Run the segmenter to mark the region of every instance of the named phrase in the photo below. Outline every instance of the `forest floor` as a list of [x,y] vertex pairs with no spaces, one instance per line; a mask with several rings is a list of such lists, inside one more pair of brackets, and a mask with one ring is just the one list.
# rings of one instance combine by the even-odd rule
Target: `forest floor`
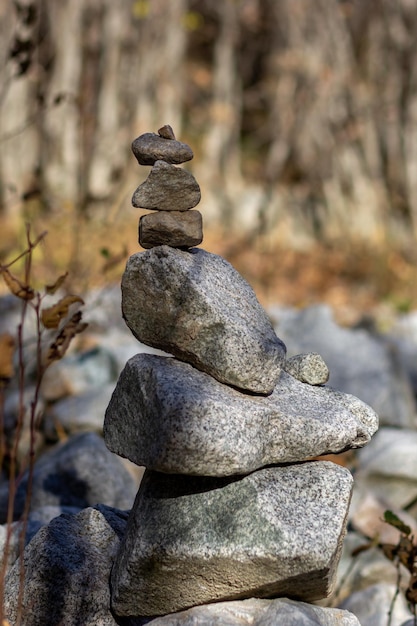
[[[385,327],[400,313],[406,313],[417,308],[417,251],[382,246],[377,248],[358,243],[346,242],[331,245],[319,242],[296,248],[288,247],[274,237],[254,237],[250,234],[232,235],[214,228],[205,230],[202,248],[222,256],[232,264],[251,285],[262,305],[266,307],[276,304],[300,308],[317,303],[328,303],[334,310],[337,320],[342,324],[353,325],[368,315]],[[63,220],[36,222],[32,229],[33,239],[45,229],[48,233],[34,253],[34,277],[45,284],[51,283],[68,269],[67,289],[76,293],[85,293],[89,289],[119,282],[128,256],[140,250],[135,233],[137,221],[113,228],[90,222],[68,228]],[[22,226],[20,234],[10,232],[4,227],[0,229],[0,264],[7,264],[24,249],[25,241]],[[12,267],[18,273],[22,271],[22,262]],[[0,295],[8,291],[0,281]]]

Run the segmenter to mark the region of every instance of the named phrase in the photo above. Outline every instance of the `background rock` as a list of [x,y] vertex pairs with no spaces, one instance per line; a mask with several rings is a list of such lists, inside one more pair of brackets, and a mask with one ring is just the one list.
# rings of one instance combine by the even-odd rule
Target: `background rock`
[[[54,626],[58,624],[92,626],[117,626],[110,610],[110,599],[109,576],[113,561],[127,517],[126,513],[110,510],[107,514],[103,506],[100,511],[92,508],[87,508],[76,515],[62,515],[40,530],[26,548],[24,554],[25,573],[22,609],[25,626]],[[19,595],[20,569],[18,560],[7,576],[5,587],[5,613],[11,624],[15,623],[17,615],[17,602]]]
[[[381,583],[366,588],[353,594],[341,604],[341,608],[355,614],[360,622],[361,626],[381,626],[388,623],[390,607],[396,591],[396,586],[391,584]],[[406,602],[403,596],[399,595],[396,600],[393,609],[391,622],[391,626],[401,626],[411,615]]]
[[386,337],[371,333],[365,328],[352,329],[340,327],[333,319],[331,309],[325,305],[316,305],[299,311],[290,309],[271,308],[269,312],[274,322],[275,330],[289,348],[289,356],[305,352],[317,352],[323,357],[330,371],[329,384],[336,389],[352,394],[367,403],[378,413],[381,425],[390,425],[407,428],[417,428],[416,404],[407,373],[393,342]]
[[355,477],[359,488],[364,487],[389,506],[400,509],[409,507],[417,501],[417,432],[413,430],[389,428],[385,427],[378,431],[366,450],[361,451],[358,456],[359,462],[359,467]]
[[[82,433],[71,436],[65,443],[56,446],[40,458],[35,465],[33,478],[31,511],[47,505],[86,507],[101,503],[123,509],[127,509],[131,507],[135,497],[137,485],[120,460],[107,449],[101,437],[93,433]],[[18,519],[22,514],[26,496],[27,474],[25,474],[18,486],[15,502],[14,519]],[[0,519],[3,524],[7,517],[8,484],[4,483],[0,487]]]
[[56,439],[56,432],[71,434],[79,432],[93,432],[102,433],[105,412],[114,389],[114,381],[105,385],[101,388],[92,388],[82,394],[70,396],[62,399],[52,405],[48,410],[44,419],[43,428],[43,432],[48,439]]

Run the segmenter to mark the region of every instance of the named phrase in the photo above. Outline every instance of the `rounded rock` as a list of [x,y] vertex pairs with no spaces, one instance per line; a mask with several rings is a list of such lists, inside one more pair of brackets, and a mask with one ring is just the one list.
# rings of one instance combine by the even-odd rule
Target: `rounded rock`
[[145,133],[134,140],[132,144],[132,151],[137,160],[140,165],[153,165],[157,160],[162,160],[172,164],[180,164],[191,160],[194,156],[191,148],[186,144],[171,138],[153,133]]

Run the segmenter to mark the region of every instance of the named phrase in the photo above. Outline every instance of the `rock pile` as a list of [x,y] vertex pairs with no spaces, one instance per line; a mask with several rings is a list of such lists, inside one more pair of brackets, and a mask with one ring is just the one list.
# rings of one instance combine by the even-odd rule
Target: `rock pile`
[[137,188],[132,199],[132,206],[156,211],[155,213],[142,216],[139,223],[139,244],[146,249],[164,244],[177,248],[189,248],[202,242],[202,217],[199,212],[190,210],[199,203],[201,198],[200,187],[191,173],[174,165],[193,159],[193,152],[189,146],[176,140],[172,128],[167,125],[158,130],[158,134],[147,133],[137,138],[132,145],[133,152],[140,165],[153,165],[152,169],[146,181]]
[[[191,148],[175,140],[171,127],[164,126],[157,135],[148,133],[133,141],[133,151],[139,163],[153,166],[148,178],[133,195],[133,205],[159,211],[140,218],[139,241],[146,250],[130,257],[122,281],[122,315],[137,340],[174,356],[140,354],[129,360],[120,377],[105,414],[104,437],[108,449],[146,468],[111,574],[112,608],[116,616],[157,616],[216,601],[283,596],[309,601],[326,597],[332,589],[343,540],[353,481],[349,470],[327,461],[311,461],[316,456],[364,446],[377,429],[378,419],[375,412],[357,398],[323,386],[329,377],[327,367],[318,354],[297,355],[286,361],[286,350],[248,284],[224,259],[192,246],[202,242],[201,215],[191,210],[200,200],[199,187],[192,175],[175,166],[192,158]],[[201,217],[184,218],[193,213]]]

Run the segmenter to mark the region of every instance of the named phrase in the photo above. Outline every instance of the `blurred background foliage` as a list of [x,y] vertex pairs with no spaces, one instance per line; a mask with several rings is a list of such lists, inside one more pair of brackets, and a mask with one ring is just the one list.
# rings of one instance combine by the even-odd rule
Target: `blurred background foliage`
[[135,231],[139,213],[129,202],[135,187],[146,178],[149,168],[138,167],[129,149],[132,139],[170,123],[179,139],[190,143],[196,156],[188,166],[201,186],[206,249],[223,254],[242,271],[266,299],[302,305],[319,298],[342,303],[352,298],[364,308],[377,299],[390,299],[400,311],[416,306],[417,170],[417,0],[117,0],[2,0],[0,10],[0,263],[14,253],[27,222],[50,233],[40,252],[45,274],[69,267],[78,288],[89,285],[93,276],[108,280],[120,276],[120,263],[138,247]]

